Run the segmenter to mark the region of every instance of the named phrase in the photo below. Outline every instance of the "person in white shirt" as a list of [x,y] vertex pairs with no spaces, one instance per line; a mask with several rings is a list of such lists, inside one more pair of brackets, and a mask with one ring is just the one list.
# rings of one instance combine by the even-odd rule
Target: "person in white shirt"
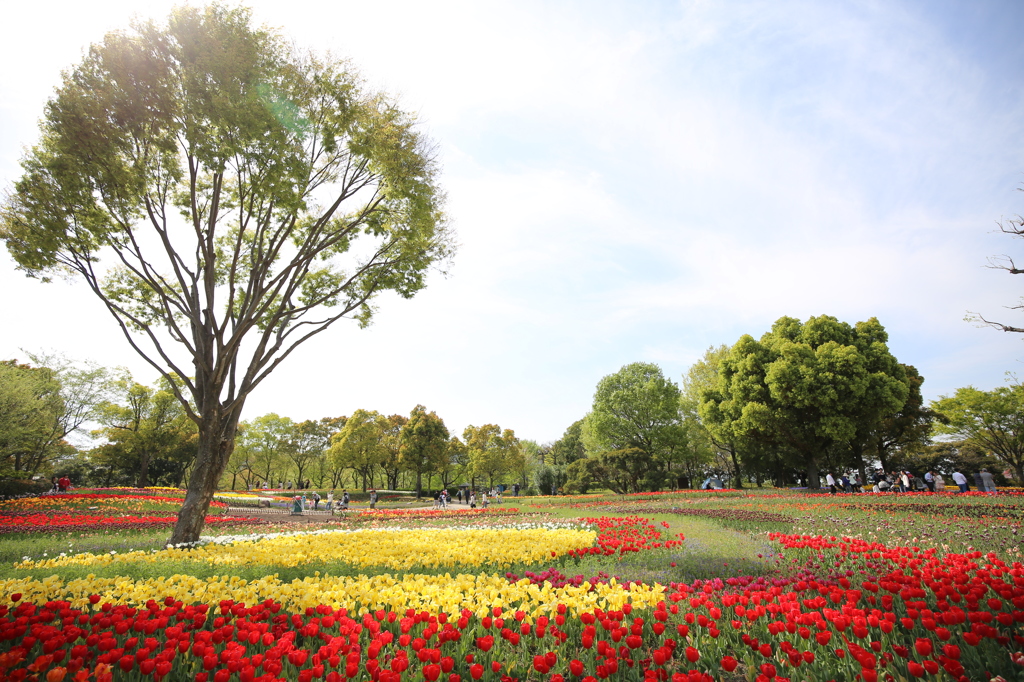
[[952,475],[954,482],[958,485],[960,494],[961,493],[967,492],[967,480],[964,474],[957,470]]
[[934,492],[934,477],[932,471],[927,471],[924,476],[924,480],[930,492]]
[[829,488],[830,494],[835,495],[836,493],[836,485],[834,477],[831,473],[827,473],[826,478],[826,483]]

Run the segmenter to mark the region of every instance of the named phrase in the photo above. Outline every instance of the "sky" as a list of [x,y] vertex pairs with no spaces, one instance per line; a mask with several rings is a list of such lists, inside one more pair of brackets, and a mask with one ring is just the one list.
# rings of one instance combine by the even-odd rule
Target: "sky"
[[[257,21],[276,28],[298,45],[350,58],[370,86],[391,93],[437,144],[450,216],[461,246],[448,277],[437,275],[411,301],[385,295],[372,327],[339,324],[296,351],[247,401],[245,419],[273,412],[298,420],[351,414],[357,408],[407,414],[417,403],[437,412],[455,434],[470,424],[496,423],[538,443],[553,441],[589,410],[597,381],[632,361],[654,362],[676,383],[708,347],[764,334],[777,318],[828,314],[851,323],[874,316],[887,328],[893,355],[920,370],[929,400],[970,384],[986,390],[1004,384],[1007,372],[1024,374],[1024,337],[965,323],[967,310],[1022,327],[1019,279],[985,266],[992,255],[1021,253],[1021,243],[998,232],[998,223],[1024,211],[1024,47],[1017,34],[1024,21],[1024,4],[1010,0],[831,2],[756,0],[673,2],[379,0],[371,2],[248,2]],[[6,7],[0,41],[0,185],[7,191],[20,174],[19,160],[38,135],[37,123],[60,78],[105,32],[126,27],[133,16],[165,18],[174,2],[129,0],[86,3],[41,1]],[[25,359],[27,352],[53,351],[129,370],[145,384],[157,375],[132,351],[99,303],[81,283],[30,281],[0,249],[0,357]]]

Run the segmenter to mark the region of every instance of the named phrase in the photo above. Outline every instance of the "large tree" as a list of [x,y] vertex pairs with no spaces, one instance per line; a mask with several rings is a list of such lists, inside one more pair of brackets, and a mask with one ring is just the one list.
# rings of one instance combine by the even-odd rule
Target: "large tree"
[[583,418],[568,426],[562,437],[551,445],[549,453],[551,462],[547,462],[542,458],[540,463],[565,466],[586,456],[586,451],[582,440]]
[[327,453],[337,468],[354,470],[362,480],[362,487],[364,491],[373,484],[373,475],[376,468],[388,452],[384,444],[385,432],[389,426],[389,420],[378,412],[358,409],[347,420],[343,428],[331,437],[331,445]]
[[60,385],[52,371],[11,361],[0,362],[0,476],[30,478],[40,466],[42,458],[50,449],[40,449],[40,443],[50,442],[53,426],[64,411],[64,403],[60,393]]
[[[184,378],[177,397],[200,431],[196,464],[171,542],[197,540],[211,499],[230,456],[245,400],[297,346],[345,317],[369,324],[375,294],[389,290],[409,298],[424,286],[429,267],[450,257],[453,242],[446,226],[431,147],[416,130],[413,118],[380,93],[368,92],[347,63],[299,50],[267,29],[253,25],[248,9],[216,6],[176,8],[165,26],[142,21],[91,46],[80,64],[69,71],[45,111],[41,139],[22,162],[24,172],[0,210],[0,236],[21,269],[35,278],[68,273],[79,276],[114,318],[130,345],[160,373]],[[112,258],[114,268],[100,267],[105,258]]]
[[[30,354],[29,358],[34,366],[10,364],[26,378],[30,377],[39,400],[45,398],[46,406],[33,412],[34,429],[22,431],[17,453],[8,461],[14,471],[26,477],[53,466],[55,460],[69,449],[66,439],[82,429],[87,422],[95,422],[104,404],[116,398],[120,383],[127,374],[121,369],[111,370],[91,362],[78,362],[57,354]],[[20,382],[15,382],[3,388],[13,389]],[[11,375],[1,381],[8,381],[15,375]]]
[[743,487],[743,472],[738,442],[730,431],[721,429],[715,424],[702,419],[699,411],[702,394],[714,388],[717,383],[719,367],[722,359],[728,355],[729,347],[723,344],[717,347],[709,347],[701,358],[690,367],[684,376],[680,391],[680,413],[691,440],[691,446],[697,460],[710,461],[717,457],[719,468],[724,470],[731,469],[733,474],[733,485],[738,489]]
[[401,428],[400,439],[399,461],[403,469],[416,474],[416,498],[422,497],[422,475],[442,470],[448,455],[450,434],[442,419],[433,411],[427,412],[425,406],[417,405],[412,411],[408,420]]
[[909,392],[905,370],[887,349],[887,333],[874,317],[853,326],[829,316],[811,317],[805,324],[791,317],[781,317],[759,341],[745,334],[720,362],[716,388],[702,393],[700,415],[713,429],[738,441],[746,440],[778,453],[793,465],[805,468],[809,487],[818,488],[820,466],[850,465],[850,443],[861,429],[867,430],[904,407]]
[[382,423],[382,440],[383,452],[378,464],[385,478],[385,487],[390,490],[397,490],[399,482],[399,477],[403,467],[400,457],[400,453],[402,445],[402,432],[409,418],[399,414],[394,414],[386,417]]
[[286,455],[295,468],[298,480],[305,480],[308,470],[314,471],[317,478],[317,486],[321,488],[330,468],[324,465],[328,462],[326,454],[332,436],[341,430],[345,422],[345,418],[332,418],[326,417],[319,420],[305,420],[294,425],[292,436]]
[[150,388],[128,379],[120,382],[121,394],[117,402],[104,403],[97,419],[104,427],[93,433],[107,439],[106,443],[98,447],[94,453],[110,468],[110,474],[120,473],[120,477],[141,488],[157,482],[174,486],[184,480],[184,471],[194,460],[196,431],[194,423],[187,418],[180,404],[165,384]]
[[939,434],[951,435],[967,441],[987,451],[1014,469],[1017,481],[1024,481],[1024,385],[1015,384],[996,388],[990,391],[982,391],[972,387],[958,388],[953,396],[943,396],[932,404],[932,409],[941,414],[945,419],[935,425],[935,429]]
[[276,487],[274,481],[281,481],[288,471],[288,456],[294,435],[294,424],[290,418],[280,416],[275,413],[269,413],[243,423],[240,427],[237,439],[242,458],[234,457],[244,463],[238,466],[239,473],[246,470],[251,473],[242,476],[247,483],[252,481],[251,477],[255,475],[257,484],[260,480],[268,482],[272,487]]
[[488,480],[488,488],[493,488],[495,479],[500,477],[514,467],[521,453],[520,441],[511,429],[502,430],[500,426],[493,424],[486,424],[479,427],[471,425],[464,429],[463,437],[468,451],[471,475],[471,483],[475,484],[476,476],[485,476]]
[[[873,427],[869,427],[861,431],[852,443],[854,454],[860,460],[858,448],[863,448],[863,453],[871,457],[876,458],[884,471],[889,471],[891,467],[890,459],[898,453],[903,454],[913,450],[922,448],[930,442],[934,421],[943,417],[925,405],[921,389],[924,379],[913,365],[903,365],[906,375],[909,396],[903,406],[895,413],[886,415]],[[866,475],[862,469],[861,476]]]
[[[624,366],[617,372],[601,379],[596,388],[591,411],[584,420],[582,438],[589,456],[599,456],[605,453],[617,453],[616,466],[624,461],[641,457],[646,460],[640,468],[644,472],[635,485],[652,490],[660,488],[665,481],[672,463],[682,464],[689,456],[687,436],[679,414],[680,394],[678,386],[664,375],[656,364],[638,362]],[[632,471],[638,471],[637,467],[630,466]]]

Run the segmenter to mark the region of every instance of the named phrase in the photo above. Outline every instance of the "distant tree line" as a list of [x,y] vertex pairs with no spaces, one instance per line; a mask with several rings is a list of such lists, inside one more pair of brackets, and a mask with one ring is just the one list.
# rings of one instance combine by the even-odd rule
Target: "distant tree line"
[[[107,369],[92,363],[75,363],[60,356],[30,356],[31,363],[0,362],[0,480],[47,480],[54,475],[68,475],[77,486],[183,486],[196,460],[198,430],[165,378],[150,387],[136,382],[124,368]],[[530,486],[541,448],[535,442],[518,439],[513,430],[490,424],[466,427],[460,437],[451,433],[439,415],[418,404],[408,416],[358,409],[352,415],[299,421],[272,413],[241,422],[234,450],[220,482],[221,489],[299,486],[330,488],[429,490],[463,484],[474,487],[518,484],[524,489]]]
[[760,485],[820,487],[824,473],[855,472],[865,482],[875,469],[950,472],[958,468],[968,473],[987,468],[999,477],[1024,481],[1024,386],[1014,385],[986,392],[967,386],[926,406],[920,389],[924,379],[914,366],[901,363],[889,352],[887,332],[875,318],[851,325],[828,315],[801,321],[783,316],[759,340],[745,334],[733,346],[712,347],[686,372],[679,387],[652,363],[633,363],[602,379],[596,388],[591,411],[546,450],[546,459],[537,471],[546,491],[549,484],[577,493],[601,487],[622,493],[696,486],[713,475],[732,487]]

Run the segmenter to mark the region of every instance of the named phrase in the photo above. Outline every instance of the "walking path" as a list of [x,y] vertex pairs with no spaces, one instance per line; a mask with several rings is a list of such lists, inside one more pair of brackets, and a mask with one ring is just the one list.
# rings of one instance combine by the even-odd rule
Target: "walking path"
[[[334,518],[341,518],[348,514],[366,509],[368,508],[361,506],[355,509],[341,510],[336,510],[334,514],[325,509],[314,510],[309,508],[300,514],[292,514],[291,509],[280,507],[228,507],[226,516],[257,517],[283,521],[308,522],[328,522]],[[400,507],[400,511],[428,511],[436,508],[432,505],[420,506]],[[452,502],[448,506],[448,510],[467,510],[471,507],[467,504]]]

